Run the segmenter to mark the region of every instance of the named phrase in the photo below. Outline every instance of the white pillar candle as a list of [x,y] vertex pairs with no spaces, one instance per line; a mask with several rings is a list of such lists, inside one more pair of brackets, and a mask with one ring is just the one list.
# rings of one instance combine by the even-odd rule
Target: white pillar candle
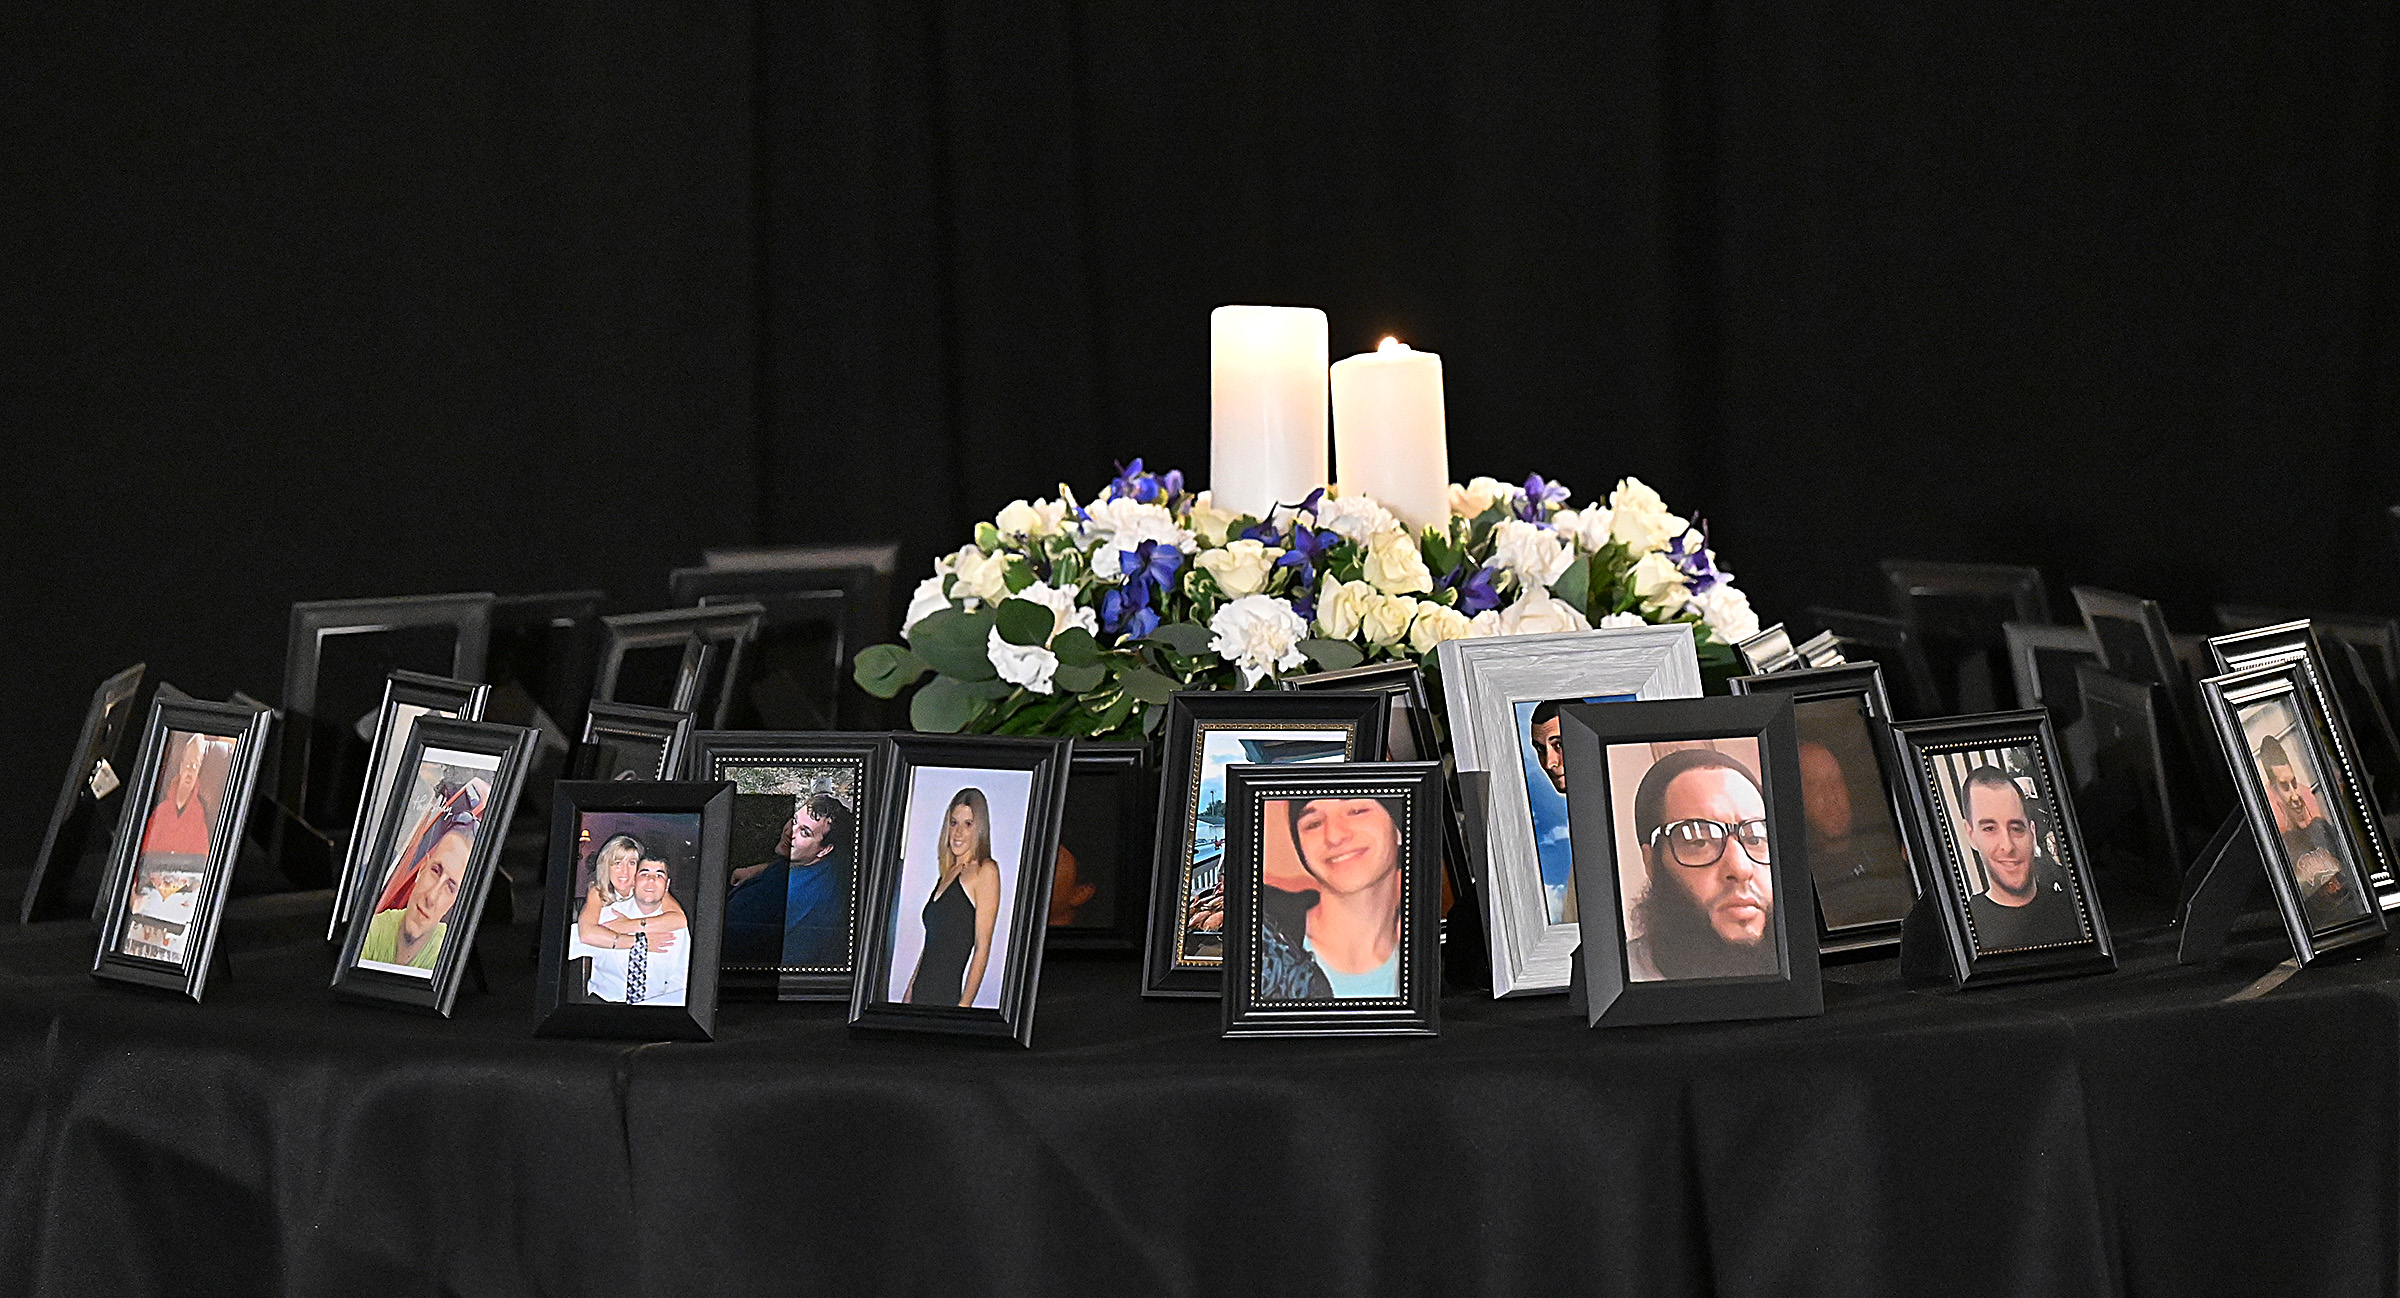
[[1387,337],[1376,352],[1354,355],[1329,367],[1339,479],[1343,494],[1371,496],[1414,530],[1446,522],[1449,514],[1446,421],[1440,355],[1416,350]]
[[1327,316],[1317,308],[1229,305],[1212,311],[1212,444],[1210,470],[1212,501],[1217,508],[1263,518],[1276,503],[1295,504],[1329,481],[1327,416],[1329,343]]

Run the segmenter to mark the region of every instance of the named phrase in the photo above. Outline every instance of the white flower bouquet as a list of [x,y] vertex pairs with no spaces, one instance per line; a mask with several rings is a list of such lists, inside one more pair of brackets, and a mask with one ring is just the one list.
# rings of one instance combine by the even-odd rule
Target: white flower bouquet
[[1446,639],[1672,622],[1693,623],[1704,665],[1730,666],[1732,644],[1759,629],[1746,597],[1716,565],[1704,528],[1671,513],[1654,489],[1628,477],[1601,503],[1573,509],[1567,487],[1534,475],[1520,487],[1482,478],[1450,489],[1451,518],[1414,534],[1374,500],[1320,491],[1259,518],[1215,509],[1207,492],[1186,493],[1180,472],[1150,475],[1137,459],[1086,506],[1062,485],[1059,500],[1013,502],[916,588],[898,644],[873,645],[858,655],[853,674],[865,690],[890,699],[923,679],[910,704],[918,731],[1064,735],[1133,741],[1156,731],[1172,691],[1200,688],[1257,688],[1280,676],[1399,659],[1434,668],[1434,647]]

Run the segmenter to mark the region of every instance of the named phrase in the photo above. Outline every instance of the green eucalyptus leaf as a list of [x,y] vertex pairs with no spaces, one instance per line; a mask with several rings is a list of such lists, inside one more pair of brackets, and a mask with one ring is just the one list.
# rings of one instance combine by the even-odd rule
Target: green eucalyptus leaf
[[934,612],[918,622],[911,632],[910,645],[914,654],[942,675],[969,682],[990,681],[997,675],[988,659],[988,638],[996,615],[988,608],[971,613],[949,610]]
[[1099,663],[1102,651],[1092,634],[1079,626],[1071,626],[1058,633],[1049,646],[1063,665],[1082,665]]
[[1152,705],[1165,705],[1179,686],[1168,676],[1148,670],[1137,670],[1125,674],[1121,683],[1128,696]]
[[1004,570],[1004,584],[1011,593],[1018,593],[1036,583],[1036,575],[1031,565],[1025,558],[1015,558],[1008,563]]
[[1050,608],[1030,600],[1011,598],[999,602],[996,613],[996,625],[1002,641],[1019,646],[1040,646],[1045,644],[1055,624],[1055,617]]
[[875,697],[891,699],[931,669],[929,664],[905,647],[889,643],[872,645],[861,651],[854,663],[853,675],[859,686]]
[[1347,641],[1320,637],[1301,640],[1297,646],[1321,671],[1334,671],[1359,666],[1366,658],[1357,646]]
[[1163,623],[1144,638],[1167,646],[1187,657],[1196,657],[1208,650],[1214,638],[1206,627],[1190,622]]
[[1590,592],[1590,561],[1587,557],[1578,555],[1551,586],[1551,594],[1581,611],[1587,608]]
[[991,699],[975,686],[983,683],[962,681],[946,676],[937,676],[918,691],[912,700],[910,710],[911,724],[917,731],[931,733],[957,733],[966,729],[990,708]]
[[1096,662],[1077,664],[1065,663],[1063,659],[1053,676],[1054,687],[1065,693],[1079,695],[1097,688],[1107,679],[1106,669]]

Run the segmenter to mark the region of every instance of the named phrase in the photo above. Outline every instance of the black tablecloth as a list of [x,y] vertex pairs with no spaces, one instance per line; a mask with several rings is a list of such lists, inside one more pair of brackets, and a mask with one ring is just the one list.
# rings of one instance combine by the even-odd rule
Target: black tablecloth
[[531,1038],[531,929],[486,930],[492,993],[466,995],[453,1022],[333,1002],[319,894],[238,900],[227,919],[235,978],[211,985],[205,1004],[89,979],[90,926],[59,923],[0,933],[0,1097],[9,1141],[0,1208],[0,1292],[131,1294],[1321,1293],[1964,1294],[2393,1294],[2400,1250],[2399,955],[2308,970],[2259,1000],[2224,1001],[2284,954],[2267,936],[2237,945],[2224,968],[2177,969],[2164,934],[2126,934],[2124,971],[2112,976],[1960,994],[1903,990],[1890,962],[1831,968],[1822,1019],[1590,1032],[1557,999],[1446,998],[1439,1040],[1222,1042],[1214,1002],[1142,1002],[1131,962],[1053,960],[1045,973],[1033,1049],[849,1031],[837,1005],[727,1005],[716,1044],[631,1045]]

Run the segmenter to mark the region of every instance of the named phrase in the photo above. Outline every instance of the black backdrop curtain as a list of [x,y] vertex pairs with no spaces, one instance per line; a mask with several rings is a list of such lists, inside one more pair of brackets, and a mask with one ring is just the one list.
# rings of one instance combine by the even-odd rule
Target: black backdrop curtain
[[1561,476],[1586,496],[1633,472],[1712,521],[1723,557],[1771,618],[1812,602],[1873,606],[1880,556],[2032,561],[2052,577],[2157,594],[2196,629],[2211,598],[2319,607],[2400,607],[2383,507],[2400,495],[2400,197],[2395,194],[2395,4],[1986,5],[1965,18],[1895,3],[1527,5],[947,3],[343,8],[133,13],[73,0],[0,18],[9,114],[0,225],[0,401],[19,468],[7,596],[20,662],[0,690],[17,743],[0,752],[0,861],[24,862],[89,686],[137,657],[198,694],[275,693],[283,606],[306,597],[601,585],[620,609],[663,603],[663,573],[711,543],[896,537],[911,573],[1009,498],[1096,485],[1120,456],[1207,472],[1207,310],[1233,300],[1321,304],[1341,355],[1392,331],[1446,357],[1455,473]]

